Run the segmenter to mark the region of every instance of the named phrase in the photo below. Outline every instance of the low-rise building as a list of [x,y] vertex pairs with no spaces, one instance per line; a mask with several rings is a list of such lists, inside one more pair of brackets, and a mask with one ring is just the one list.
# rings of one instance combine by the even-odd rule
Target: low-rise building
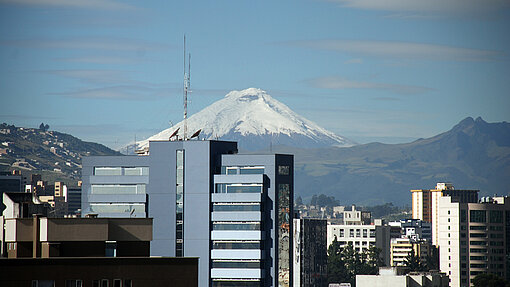
[[5,218],[5,238],[7,258],[31,257],[35,258],[66,257],[119,257],[150,256],[150,242],[152,238],[152,218],[51,218],[34,216],[34,218]]
[[356,287],[385,287],[389,286],[394,287],[449,287],[449,279],[447,274],[436,271],[426,272],[414,272],[406,274],[405,269],[395,268],[379,268],[379,275],[356,275]]
[[351,243],[354,249],[359,252],[367,250],[373,245],[381,250],[381,258],[386,266],[390,264],[390,226],[384,225],[382,220],[376,219],[373,224],[367,225],[348,225],[344,224],[338,225],[327,225],[327,246],[329,247],[335,238],[339,242],[342,247]]

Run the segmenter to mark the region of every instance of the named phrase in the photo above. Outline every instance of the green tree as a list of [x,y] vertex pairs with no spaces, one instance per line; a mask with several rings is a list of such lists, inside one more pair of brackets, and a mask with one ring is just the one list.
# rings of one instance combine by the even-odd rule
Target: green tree
[[475,278],[474,277],[472,282],[474,287],[509,287],[510,283],[502,278],[494,274],[479,274]]
[[411,249],[411,251],[406,257],[404,262],[406,267],[410,269],[408,270],[412,272],[417,271],[425,271],[427,268],[428,267],[424,264],[422,262],[420,258],[420,257],[415,255],[414,249]]
[[380,257],[381,250],[375,247],[371,247],[368,249],[361,252],[356,251],[350,242],[341,249],[340,244],[335,238],[328,251],[328,279],[329,283],[351,283],[352,286],[355,286],[356,275],[373,275],[378,273],[378,269],[383,263]]
[[328,272],[328,283],[338,283],[347,282],[349,278],[347,272],[344,260],[342,254],[342,249],[339,242],[337,240],[336,235],[334,239],[328,250],[328,266],[327,264]]

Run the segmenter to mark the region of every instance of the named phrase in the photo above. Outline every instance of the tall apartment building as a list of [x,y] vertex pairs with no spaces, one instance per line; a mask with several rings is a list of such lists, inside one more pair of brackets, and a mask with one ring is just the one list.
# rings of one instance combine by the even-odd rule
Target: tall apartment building
[[199,286],[290,286],[292,282],[292,228],[291,221],[293,209],[293,155],[238,155],[236,142],[214,141],[152,141],[146,154],[132,156],[110,156],[88,157],[83,159],[82,214],[95,213],[100,217],[154,217],[151,256],[199,257]]
[[328,286],[327,275],[327,220],[322,219],[294,218],[294,225],[294,286],[299,287],[319,287]]
[[510,275],[508,271],[510,254],[508,241],[510,240],[510,200],[506,197],[490,199],[483,198],[480,203],[471,203],[461,202],[458,198],[450,197],[442,197],[439,201],[439,232],[440,266],[441,271],[447,273],[450,277],[452,287],[461,286],[472,286],[471,280],[478,274],[493,273],[508,280]]
[[468,203],[476,203],[478,200],[478,190],[456,190],[451,183],[437,183],[436,188],[434,189],[423,189],[411,190],[412,196],[412,215],[413,219],[419,219],[423,221],[432,223],[432,244],[438,246],[438,227],[439,215],[438,211],[439,205],[439,199],[444,196],[448,196],[454,198],[456,201]]

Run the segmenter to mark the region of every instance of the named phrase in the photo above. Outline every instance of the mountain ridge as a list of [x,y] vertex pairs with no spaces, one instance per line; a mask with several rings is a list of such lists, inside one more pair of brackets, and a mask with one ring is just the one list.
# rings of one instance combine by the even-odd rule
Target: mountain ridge
[[[336,145],[341,146],[351,146],[357,143],[344,137],[337,135],[298,115],[285,105],[272,97],[265,91],[255,88],[250,88],[239,91],[231,91],[221,99],[189,117],[187,121],[188,129],[187,138],[196,131],[201,130],[201,138],[239,141],[240,149],[254,150],[280,144],[295,146],[315,147]],[[145,140],[137,143],[137,148],[147,147],[150,140],[167,140],[176,130],[179,138],[183,138],[183,120],[172,127],[152,136]]]

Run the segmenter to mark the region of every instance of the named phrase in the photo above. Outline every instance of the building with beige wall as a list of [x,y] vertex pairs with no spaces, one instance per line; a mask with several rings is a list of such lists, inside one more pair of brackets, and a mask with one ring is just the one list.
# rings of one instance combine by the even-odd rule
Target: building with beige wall
[[150,242],[152,238],[152,218],[49,218],[37,216],[33,218],[6,218],[4,223],[5,227],[5,239],[7,258],[31,257],[35,258],[66,257],[103,257],[150,256]]
[[420,261],[425,265],[427,261],[427,257],[431,256],[431,247],[429,243],[425,241],[417,241],[407,238],[392,238],[390,245],[390,266],[406,266],[406,258],[411,254],[412,250],[416,256],[420,258]]
[[419,219],[423,221],[432,223],[432,244],[437,246],[438,242],[439,200],[441,197],[446,196],[452,197],[455,201],[467,203],[474,203],[478,202],[478,194],[479,190],[456,190],[452,183],[437,183],[435,189],[421,189],[411,190],[412,196],[412,213],[413,219]]

